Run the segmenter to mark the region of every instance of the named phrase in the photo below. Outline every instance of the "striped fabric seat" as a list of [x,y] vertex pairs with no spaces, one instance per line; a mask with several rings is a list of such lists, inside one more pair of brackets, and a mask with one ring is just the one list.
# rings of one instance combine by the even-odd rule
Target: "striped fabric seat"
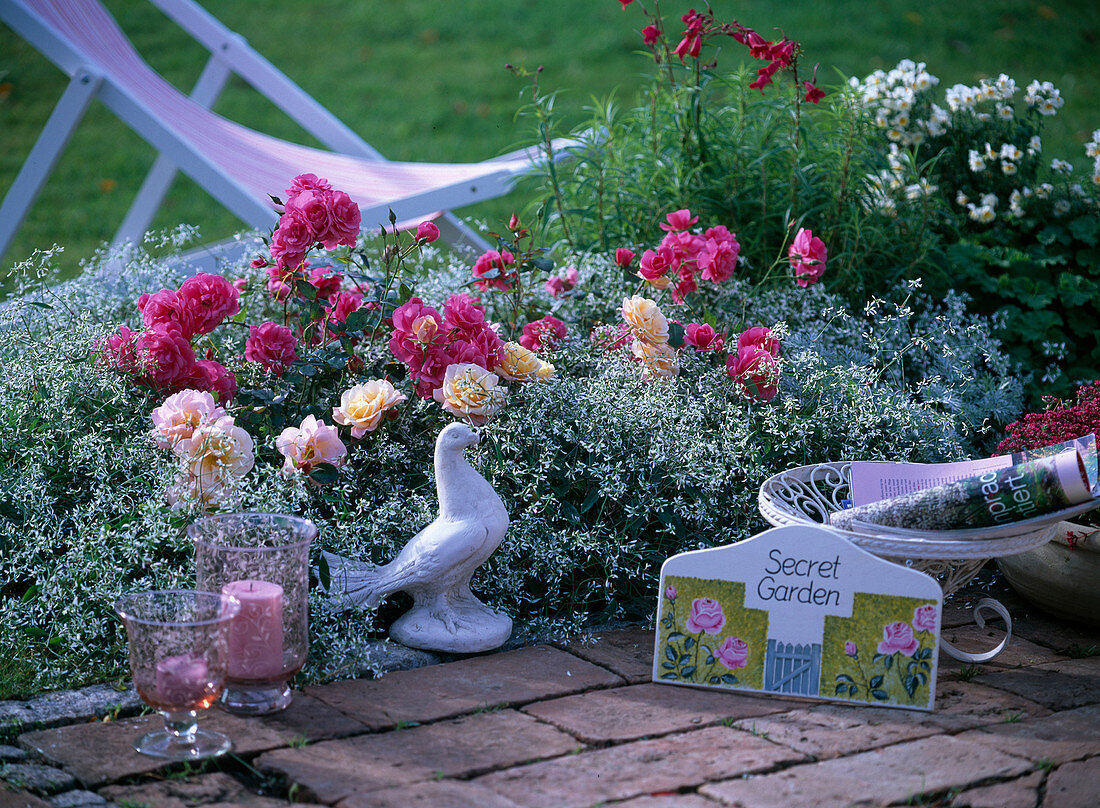
[[[42,155],[32,154],[5,201],[0,226],[14,233],[39,188],[27,188],[39,171],[41,185],[91,98],[98,98],[161,152],[159,187],[141,193],[119,235],[139,239],[152,218],[177,167],[184,171],[250,227],[271,227],[277,216],[268,194],[281,195],[295,175],[309,172],[325,177],[361,205],[363,226],[371,228],[387,222],[390,209],[406,225],[451,209],[508,193],[517,176],[530,169],[539,156],[536,150],[525,150],[478,163],[432,163],[390,162],[383,157],[192,0],[151,0],[212,51],[212,59],[191,98],[183,94],[145,63],[108,11],[96,0],[2,0],[0,18],[72,77],[69,89],[59,105],[35,149],[55,154],[42,174]],[[231,72],[237,72],[334,151],[311,148],[262,134],[218,115],[208,109]],[[453,216],[439,223],[447,240],[488,246]],[[64,105],[83,104],[52,128]],[[8,244],[0,228],[0,255]]]

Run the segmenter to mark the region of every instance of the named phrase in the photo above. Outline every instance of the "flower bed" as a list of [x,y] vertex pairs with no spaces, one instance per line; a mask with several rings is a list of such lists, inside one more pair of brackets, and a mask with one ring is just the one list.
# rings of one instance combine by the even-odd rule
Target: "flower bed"
[[[481,597],[514,615],[520,634],[565,632],[592,621],[651,615],[658,566],[672,552],[740,540],[763,527],[754,503],[760,480],[791,465],[840,457],[940,460],[971,452],[983,417],[1016,412],[1019,390],[982,321],[953,300],[933,314],[914,316],[910,299],[870,302],[865,313],[849,314],[820,284],[800,285],[829,271],[807,236],[778,271],[782,284],[762,290],[741,277],[729,253],[735,234],[707,228],[684,211],[671,213],[651,244],[654,255],[675,241],[685,250],[660,276],[645,277],[646,255],[564,254],[556,267],[515,219],[494,254],[471,262],[433,248],[430,229],[359,248],[311,246],[308,265],[247,258],[221,276],[170,274],[139,252],[119,277],[93,267],[81,279],[9,306],[3,333],[5,426],[0,447],[6,486],[0,497],[3,578],[1,643],[25,667],[13,677],[28,687],[70,685],[123,673],[123,636],[108,604],[126,590],[190,585],[195,571],[183,528],[195,515],[215,510],[255,509],[304,514],[322,529],[316,548],[378,562],[388,560],[435,512],[431,452],[438,429],[456,417],[481,425],[482,442],[470,458],[501,494],[513,518],[507,539],[473,582]],[[312,651],[306,674],[315,680],[354,670],[363,638],[382,636],[401,603],[373,612],[340,612],[315,584],[311,597]],[[689,280],[681,307],[636,293]],[[479,298],[457,290],[481,283]]]

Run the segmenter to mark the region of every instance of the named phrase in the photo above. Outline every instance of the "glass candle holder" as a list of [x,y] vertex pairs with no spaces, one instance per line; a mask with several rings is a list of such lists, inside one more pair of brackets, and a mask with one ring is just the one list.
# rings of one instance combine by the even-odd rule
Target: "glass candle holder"
[[318,531],[312,522],[297,517],[263,513],[237,513],[200,518],[189,526],[188,534],[195,544],[197,588],[235,596],[242,605],[229,630],[227,672],[222,704],[231,713],[260,716],[287,708],[293,698],[287,680],[300,670],[308,655],[308,560],[310,543]]
[[234,598],[213,592],[162,590],[129,594],[113,604],[127,630],[131,671],[136,690],[145,703],[161,712],[165,721],[165,728],[149,733],[136,740],[133,747],[141,754],[176,760],[205,758],[223,754],[231,748],[231,742],[224,734],[197,728],[197,713],[211,706],[222,693],[227,668],[228,630],[241,605]]

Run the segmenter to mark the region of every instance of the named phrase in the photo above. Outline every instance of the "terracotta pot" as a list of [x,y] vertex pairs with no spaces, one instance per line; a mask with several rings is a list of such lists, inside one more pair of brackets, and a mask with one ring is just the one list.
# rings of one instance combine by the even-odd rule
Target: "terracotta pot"
[[1022,553],[997,559],[997,564],[1011,586],[1026,599],[1045,611],[1061,618],[1100,627],[1100,529],[1069,522],[1060,522],[1055,538],[1046,544]]

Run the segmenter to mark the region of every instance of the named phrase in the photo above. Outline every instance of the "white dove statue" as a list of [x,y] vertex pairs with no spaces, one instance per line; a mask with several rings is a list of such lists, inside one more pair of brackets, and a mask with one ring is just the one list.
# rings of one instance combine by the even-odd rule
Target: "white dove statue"
[[411,648],[458,653],[476,653],[500,647],[511,634],[512,620],[484,604],[470,590],[470,580],[476,569],[485,562],[502,541],[510,521],[506,510],[495,489],[466,461],[462,450],[479,442],[478,434],[466,424],[455,423],[443,428],[436,441],[434,461],[439,509],[437,517],[406,544],[393,562],[378,566],[324,553],[330,572],[329,595],[339,602],[373,607],[390,594],[402,590],[412,596],[415,605],[390,626],[390,638]]

